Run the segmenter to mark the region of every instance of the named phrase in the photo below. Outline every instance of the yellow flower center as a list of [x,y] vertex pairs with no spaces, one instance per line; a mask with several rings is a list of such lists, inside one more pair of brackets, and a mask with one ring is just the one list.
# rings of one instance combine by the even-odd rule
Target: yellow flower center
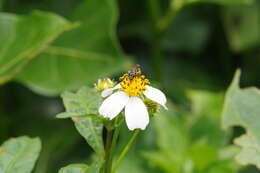
[[141,70],[139,69],[135,71],[130,71],[122,76],[121,78],[120,76],[120,81],[121,89],[125,92],[130,96],[139,96],[143,94],[143,93],[146,89],[146,85],[149,84],[149,80],[145,78],[145,76],[141,74]]

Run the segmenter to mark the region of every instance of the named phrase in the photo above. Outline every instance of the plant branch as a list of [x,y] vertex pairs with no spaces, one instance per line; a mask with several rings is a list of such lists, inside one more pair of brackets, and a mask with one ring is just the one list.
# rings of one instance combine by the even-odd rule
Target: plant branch
[[106,142],[105,149],[105,162],[104,169],[104,173],[110,173],[111,163],[110,158],[111,160],[111,147],[112,141],[113,131],[111,130],[107,130]]

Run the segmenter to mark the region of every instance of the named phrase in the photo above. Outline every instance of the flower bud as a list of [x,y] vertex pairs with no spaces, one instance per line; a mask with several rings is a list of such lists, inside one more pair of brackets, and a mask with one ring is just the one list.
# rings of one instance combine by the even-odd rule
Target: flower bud
[[95,84],[95,88],[99,90],[100,91],[101,91],[105,90],[109,88],[113,88],[115,84],[114,83],[110,78],[107,78],[103,79],[99,79],[97,83]]
[[154,114],[158,113],[159,112],[159,108],[160,108],[159,104],[158,104],[155,102],[149,99],[145,98],[143,101],[147,108],[149,115],[154,116]]

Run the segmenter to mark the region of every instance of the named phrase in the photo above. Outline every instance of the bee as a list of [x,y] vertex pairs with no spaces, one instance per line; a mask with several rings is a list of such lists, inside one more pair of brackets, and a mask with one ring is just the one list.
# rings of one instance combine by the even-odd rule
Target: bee
[[129,79],[131,80],[138,74],[136,73],[140,71],[140,66],[138,63],[137,65],[133,67],[130,71],[128,75]]

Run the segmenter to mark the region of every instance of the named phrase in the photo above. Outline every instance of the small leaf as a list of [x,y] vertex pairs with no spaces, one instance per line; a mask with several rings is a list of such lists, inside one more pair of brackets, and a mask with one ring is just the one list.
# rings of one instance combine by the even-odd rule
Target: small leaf
[[89,167],[87,165],[83,164],[73,164],[69,165],[60,169],[58,173],[89,173],[89,170],[88,172]]
[[101,160],[97,161],[96,161],[91,164],[91,166],[89,166],[85,164],[72,164],[67,166],[60,169],[58,173],[100,173],[100,170],[103,165],[104,162]]
[[241,164],[243,165],[254,164],[260,169],[260,147],[259,142],[258,144],[256,140],[253,136],[247,135],[243,135],[240,137],[235,139],[235,144],[236,144],[241,147],[242,147],[241,151],[236,157],[237,161]]
[[222,124],[225,129],[232,126],[241,126],[245,128],[247,134],[235,139],[235,144],[241,146],[241,152],[236,156],[238,163],[245,164],[254,164],[260,168],[260,157],[259,153],[260,149],[260,115],[260,92],[257,88],[240,89],[239,86],[240,71],[238,70],[236,73],[232,83],[229,88],[226,94],[225,103],[223,113],[223,120]]
[[0,172],[3,173],[30,173],[32,170],[39,155],[41,148],[41,143],[39,138],[19,137],[18,138],[14,138],[10,139],[3,144],[0,148]]
[[100,171],[104,163],[104,161],[102,160],[98,160],[94,162],[90,165],[88,172],[89,171],[88,173],[100,173]]
[[34,58],[40,53],[53,41],[62,33],[75,27],[75,25],[69,22],[63,18],[54,14],[45,12],[36,11],[26,16],[4,13],[0,13],[0,83],[4,83],[13,78],[19,72],[23,69],[26,64]]
[[77,129],[81,135],[85,138],[88,143],[94,150],[96,152],[101,156],[103,156],[104,152],[102,135],[103,127],[102,120],[101,116],[98,115],[98,109],[101,103],[102,99],[100,95],[96,89],[92,88],[92,89],[84,87],[77,92],[78,93],[65,92],[62,96],[63,101],[66,109],[66,112],[58,115],[58,117],[64,118],[67,117],[71,117],[74,122]]
[[65,92],[63,93],[61,97],[62,97],[66,110],[66,112],[58,115],[59,117],[64,118],[77,116],[81,116],[90,114],[94,115],[98,115],[98,109],[102,101],[102,99],[99,92],[95,89],[94,88],[92,89],[86,87],[82,87],[77,93]]

